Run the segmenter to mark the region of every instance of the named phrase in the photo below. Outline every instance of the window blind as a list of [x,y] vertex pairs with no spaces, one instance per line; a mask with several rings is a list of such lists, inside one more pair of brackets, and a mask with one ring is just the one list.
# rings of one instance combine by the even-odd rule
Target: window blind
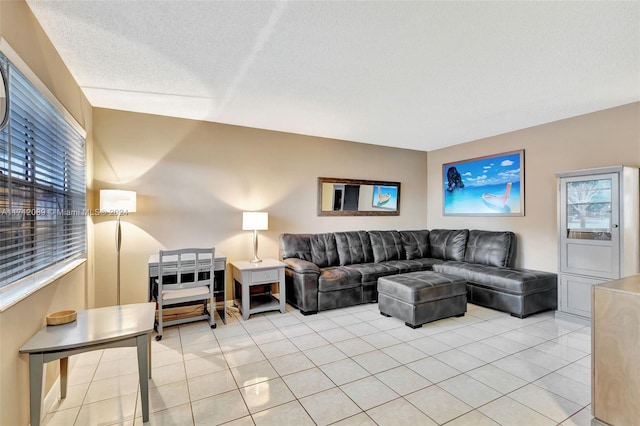
[[86,220],[85,139],[65,117],[1,52],[0,65],[8,79],[9,119],[7,126],[0,132],[0,288],[61,261],[86,253]]

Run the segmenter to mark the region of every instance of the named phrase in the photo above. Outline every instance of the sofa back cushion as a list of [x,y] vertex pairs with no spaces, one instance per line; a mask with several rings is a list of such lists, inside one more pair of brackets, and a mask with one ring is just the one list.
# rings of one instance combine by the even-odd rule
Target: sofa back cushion
[[457,230],[435,229],[429,232],[429,239],[432,257],[438,259],[458,261],[463,261],[465,257],[465,252],[469,231],[468,229]]
[[297,258],[311,262],[322,268],[326,267],[339,265],[339,260],[334,233],[314,234],[289,234],[285,233],[280,236],[280,255],[281,259],[292,258]]
[[516,246],[516,238],[514,233],[508,231],[498,232],[492,231],[470,230],[464,259],[466,262],[500,267],[512,267],[515,262]]
[[340,265],[344,265],[364,263],[369,263],[373,262],[373,254],[370,239],[368,233],[364,231],[352,231],[348,232],[338,232],[334,233]]
[[368,233],[370,238],[374,261],[375,263],[392,260],[401,260],[405,259],[405,254],[401,236],[398,231],[369,231]]
[[431,257],[431,253],[429,239],[429,230],[417,230],[415,231],[400,231],[400,233],[407,261],[408,260],[427,258]]

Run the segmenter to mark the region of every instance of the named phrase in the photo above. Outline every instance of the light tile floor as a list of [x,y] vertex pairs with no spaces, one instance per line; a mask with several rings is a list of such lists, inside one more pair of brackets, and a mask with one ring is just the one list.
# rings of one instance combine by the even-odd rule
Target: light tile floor
[[[397,319],[382,317],[375,303],[303,316],[290,306],[285,314],[277,312],[255,315],[245,322],[238,313],[231,314],[227,326],[221,323],[212,331],[204,321],[166,329],[162,342],[153,341],[153,378],[150,383],[150,424],[159,425],[420,425],[590,425],[590,328],[555,320],[551,311],[521,320],[495,310],[469,305],[466,317],[441,320],[413,330]],[[142,425],[135,348],[121,348],[87,353],[71,357],[67,399],[57,402],[45,418],[45,425]]]

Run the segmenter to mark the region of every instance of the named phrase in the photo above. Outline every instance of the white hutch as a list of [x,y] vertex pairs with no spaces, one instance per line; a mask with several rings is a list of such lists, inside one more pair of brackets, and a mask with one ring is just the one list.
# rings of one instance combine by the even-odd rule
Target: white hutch
[[559,264],[558,303],[557,318],[590,324],[591,316],[591,287],[596,284],[629,276],[640,272],[640,220],[639,216],[640,204],[640,186],[639,169],[635,167],[613,166],[600,168],[558,173],[558,246]]

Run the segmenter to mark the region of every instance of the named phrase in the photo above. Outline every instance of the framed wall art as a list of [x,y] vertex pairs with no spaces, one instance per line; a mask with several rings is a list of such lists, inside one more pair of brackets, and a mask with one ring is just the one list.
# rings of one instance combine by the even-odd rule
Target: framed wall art
[[524,216],[524,150],[518,150],[504,153],[443,164],[443,214],[447,216]]
[[394,186],[374,185],[372,200],[372,208],[380,208],[393,211],[397,210],[398,202],[398,186]]

